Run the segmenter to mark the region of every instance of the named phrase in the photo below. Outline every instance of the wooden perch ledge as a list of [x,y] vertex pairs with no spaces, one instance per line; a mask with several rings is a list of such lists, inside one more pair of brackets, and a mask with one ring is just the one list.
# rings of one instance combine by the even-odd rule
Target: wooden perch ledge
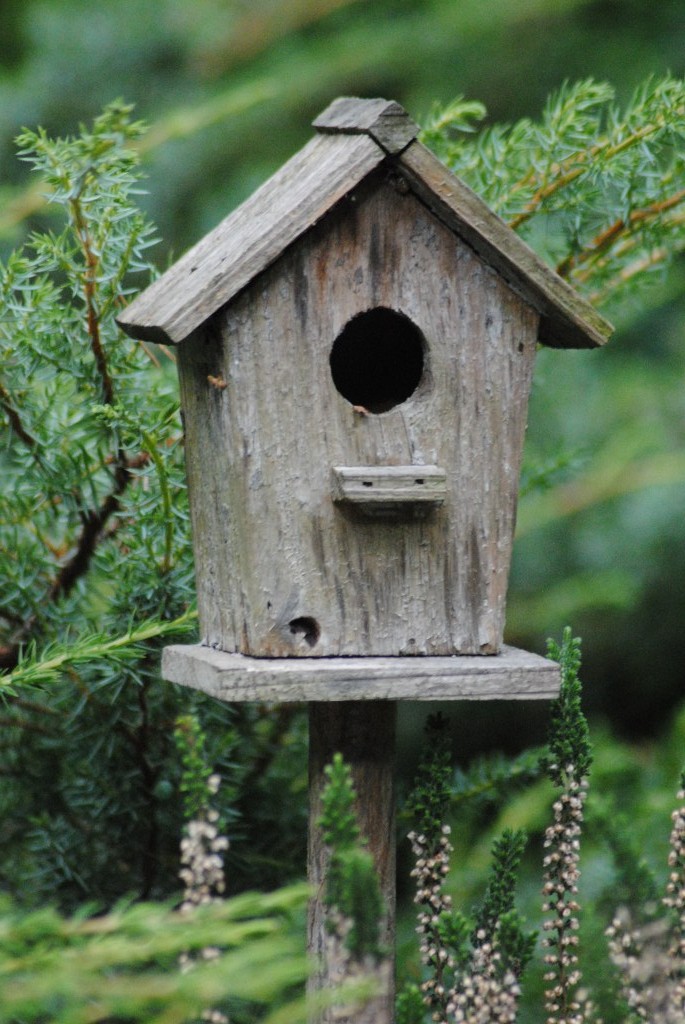
[[559,666],[549,659],[507,646],[499,655],[436,657],[427,656],[401,657],[288,658],[272,659],[230,654],[199,644],[169,646],[163,652],[162,675],[168,680],[199,690],[225,702],[329,702],[383,700],[441,701],[474,700],[522,700],[553,699],[558,695],[560,680]]

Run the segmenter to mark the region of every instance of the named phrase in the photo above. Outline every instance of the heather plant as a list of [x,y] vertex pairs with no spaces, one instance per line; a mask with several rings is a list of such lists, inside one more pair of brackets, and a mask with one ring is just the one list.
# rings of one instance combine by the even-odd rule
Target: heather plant
[[668,863],[669,872],[665,895],[661,902],[667,913],[660,914],[652,902],[638,909],[643,912],[637,921],[627,908],[621,906],[607,931],[610,957],[619,974],[621,991],[628,1009],[626,1024],[648,1021],[652,1024],[677,1024],[685,1018],[685,774],[677,795],[680,806],[673,812]]
[[[415,786],[408,800],[408,809],[417,825],[409,834],[415,865],[411,873],[415,880],[421,960],[427,969],[420,991],[422,1005],[430,1011],[432,1020],[463,1022],[516,1021],[520,978],[532,954],[536,933],[527,933],[514,906],[516,872],[525,844],[525,834],[507,830],[493,846],[491,873],[481,905],[472,918],[454,909],[445,885],[450,869],[450,827],[445,821],[450,803],[451,766],[446,737],[446,720],[439,714],[428,719],[426,752],[419,766]],[[418,992],[411,988],[400,993],[397,1018],[407,1024],[423,1018],[419,1013]]]
[[[180,912],[188,915],[197,908],[219,902],[225,892],[224,853],[228,848],[228,840],[220,831],[218,810],[211,804],[218,791],[222,779],[212,772],[206,757],[204,733],[196,717],[189,714],[179,717],[176,723],[175,736],[183,767],[180,787],[183,797],[186,820],[180,846],[181,869],[179,873],[184,889]],[[203,1009],[201,1020],[217,1024],[229,1024],[229,1018],[222,1008]],[[206,962],[217,960],[222,955],[218,946],[208,946],[199,951],[199,960]],[[182,972],[190,970],[196,965],[198,958],[184,951],[179,959],[179,966]]]
[[[466,792],[480,799],[480,786],[466,786],[463,775],[456,777],[451,768],[446,735],[448,722],[439,716],[427,720],[428,742],[407,807],[417,826],[409,835],[415,865],[410,874],[416,881],[417,927],[424,978],[420,986],[408,984],[398,993],[397,1024],[422,1024],[427,1018],[437,1022],[517,1022],[523,974],[535,955],[538,932],[527,930],[514,904],[517,876],[527,837],[520,831],[505,831],[492,846],[490,876],[480,907],[471,915],[455,909],[448,891],[452,848],[447,818],[462,804]],[[544,832],[542,870],[542,959],[544,963],[544,1019],[547,1024],[601,1024],[601,1019],[582,978],[582,913],[579,894],[581,841],[593,754],[582,702],[580,641],[566,628],[560,643],[548,641],[548,654],[561,664],[561,693],[551,706],[548,744],[538,763],[557,791],[551,810],[553,819]],[[685,806],[673,811],[665,897],[659,902],[654,877],[621,829],[608,843],[617,861],[617,883],[611,890],[615,898],[629,897],[629,904],[614,903],[603,956],[624,1004],[612,1018],[624,1024],[677,1024],[685,1013]],[[606,818],[595,816],[605,832]],[[685,788],[680,788],[678,800],[685,801]],[[484,775],[479,764],[475,782]]]
[[355,794],[350,768],[339,753],[325,769],[327,781],[322,794],[322,811],[319,824],[329,853],[325,887],[325,902],[329,909],[330,930],[336,941],[344,946],[352,960],[362,963],[367,960],[378,961],[384,954],[379,938],[380,922],[383,911],[382,895],[372,856],[361,835],[354,808]]
[[546,916],[543,924],[546,973],[545,1006],[548,1024],[579,1024],[591,1018],[593,1008],[578,995],[581,975],[578,965],[579,923],[578,883],[580,875],[580,843],[589,772],[592,761],[588,727],[581,705],[581,687],[578,675],[580,664],[580,642],[566,629],[561,646],[550,640],[548,647],[549,653],[561,665],[562,681],[560,697],[552,704],[549,744],[549,752],[544,761],[547,773],[559,792],[553,806],[553,823],[545,830],[543,870],[543,911]]
[[5,901],[0,926],[0,1022],[37,1021],[68,1023],[118,1019],[136,1022],[229,1024],[228,1010],[234,1023],[277,1020],[283,1024],[304,1024],[307,1014],[303,993],[309,965],[305,956],[302,923],[309,888],[298,884],[267,895],[253,893],[226,899],[223,856],[228,846],[214,803],[221,782],[208,763],[204,731],[193,713],[178,717],[174,735],[183,767],[179,788],[186,818],[180,844],[180,876],[184,893],[173,903],[122,903],[108,914],[96,914],[93,906],[82,907],[78,915],[68,918],[49,908],[22,914]]

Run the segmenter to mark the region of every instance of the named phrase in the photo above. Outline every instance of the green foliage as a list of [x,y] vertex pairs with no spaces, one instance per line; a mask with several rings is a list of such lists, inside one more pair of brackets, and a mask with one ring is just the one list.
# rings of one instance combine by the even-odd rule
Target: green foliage
[[504,218],[555,263],[557,271],[596,302],[622,303],[628,290],[685,248],[685,180],[685,82],[669,76],[651,79],[640,86],[622,111],[615,104],[615,90],[606,83],[589,80],[566,84],[549,98],[539,123],[526,118],[510,126],[492,126],[474,134],[472,120],[484,115],[476,106],[459,101],[434,115],[424,134],[427,143]]
[[174,735],[180,755],[183,770],[180,785],[180,790],[183,796],[184,817],[187,822],[199,817],[206,808],[208,796],[208,782],[213,772],[207,761],[206,750],[206,737],[196,716],[189,714],[177,717]]
[[492,860],[489,879],[483,900],[478,912],[472,936],[472,941],[496,942],[501,953],[503,969],[511,968],[516,976],[520,977],[532,957],[537,937],[537,932],[524,932],[522,920],[514,907],[517,880],[521,859],[528,839],[524,831],[507,829],[493,844],[491,854]]
[[379,883],[372,856],[362,841],[354,810],[355,793],[350,769],[339,753],[325,769],[327,783],[322,793],[322,813],[319,822],[324,840],[330,851],[326,880],[325,903],[352,924],[344,934],[345,944],[354,957],[360,960],[369,955],[377,959],[383,955],[379,940],[380,923],[383,912],[383,902]]
[[[175,382],[156,354],[122,337],[114,316],[136,284],[150,277],[147,255],[153,231],[136,204],[141,174],[132,144],[143,131],[124,104],[114,103],[76,137],[51,140],[43,130],[21,134],[22,157],[39,173],[62,220],[55,231],[34,235],[0,267],[0,413],[9,441],[0,458],[3,486],[0,501],[6,556],[0,560],[0,666],[8,670],[0,685],[7,696],[7,727],[2,741],[6,778],[0,813],[17,824],[8,837],[5,865],[9,890],[39,899],[48,894],[70,905],[87,897],[108,902],[132,888],[150,896],[172,864],[176,815],[162,797],[164,780],[171,772],[169,730],[161,727],[175,699],[153,688],[162,639],[180,637],[193,625],[190,553]],[[119,878],[112,873],[112,849],[119,849]],[[123,411],[116,417],[102,414],[115,406]]]
[[[172,798],[180,782],[173,723],[193,705],[207,737],[207,758],[225,776],[221,810],[238,841],[230,856],[232,889],[278,884],[300,872],[304,857],[303,717],[291,711],[272,715],[257,707],[228,711],[159,683],[159,649],[196,629],[192,563],[175,366],[171,352],[124,338],[114,319],[130,294],[150,279],[147,252],[155,234],[138,207],[141,179],[138,150],[142,129],[124,104],[114,103],[75,137],[51,139],[43,130],[21,134],[22,156],[40,176],[38,187],[51,195],[52,231],[34,234],[0,266],[0,420],[6,441],[0,454],[2,541],[0,581],[0,693],[3,698],[0,807],[3,835],[2,887],[21,902],[52,901],[71,909],[87,898],[107,907],[125,894],[165,896],[177,889],[179,808]],[[263,825],[264,819],[281,832],[277,854]]]
[[325,773],[327,780],[322,796],[322,812],[319,825],[322,829],[325,843],[337,851],[349,850],[359,842],[360,834],[354,809],[355,796],[350,767],[345,762],[341,754],[336,754],[330,765],[326,766]]
[[592,761],[592,756],[588,724],[582,709],[582,686],[578,677],[580,662],[580,639],[572,637],[571,627],[565,627],[561,645],[553,640],[548,640],[548,655],[561,664],[561,682],[560,695],[551,705],[548,745],[549,753],[542,761],[554,785],[563,786],[569,773],[578,780],[587,777]]
[[146,642],[163,638],[168,635],[176,636],[195,628],[197,616],[193,609],[170,621],[147,620],[143,625],[130,629],[114,639],[102,634],[86,635],[72,641],[67,648],[61,641],[47,646],[38,653],[36,645],[32,644],[19,652],[16,668],[0,675],[0,695],[14,695],[22,688],[37,687],[44,688],[57,681],[64,672],[83,663],[87,664],[106,659],[109,664],[122,666],[140,659]]
[[[133,288],[132,275],[150,274],[145,252],[153,242],[152,229],[134,203],[141,173],[129,141],[140,136],[141,125],[129,121],[130,108],[114,103],[96,120],[93,130],[71,139],[51,140],[42,131],[21,134],[22,155],[52,189],[51,200],[63,213],[64,226],[59,233],[36,235],[0,269],[3,314],[0,325],[0,408],[10,432],[11,447],[2,470],[7,485],[1,505],[11,545],[2,569],[3,609],[16,628],[4,661],[11,668],[26,639],[63,630],[83,609],[82,577],[93,567],[110,574],[116,557],[121,588],[108,603],[106,590],[100,598],[100,609],[116,608],[120,620],[152,614],[168,619],[181,614],[188,599],[187,530],[175,385],[164,373],[157,374],[153,402],[150,393],[150,354],[139,344],[124,341],[113,317]],[[102,405],[120,408],[127,421],[102,415]],[[118,556],[123,548],[137,554],[122,564]],[[174,507],[164,494],[174,493]]]
[[338,860],[339,868],[338,873],[340,882],[338,898],[333,905],[353,924],[345,937],[345,943],[354,958],[361,960],[368,956],[378,960],[385,954],[379,939],[380,923],[384,909],[378,878],[371,853],[363,848],[355,847],[333,855],[332,860]]
[[618,906],[629,909],[633,921],[640,922],[653,916],[658,904],[658,886],[654,871],[647,862],[634,833],[634,825],[629,816],[615,805],[613,800],[599,796],[595,792],[592,802],[592,814],[588,824],[596,836],[600,836],[612,855],[614,873],[610,884],[598,902],[606,914],[612,914]]
[[[308,973],[300,926],[309,892],[302,884],[268,895],[248,894],[182,914],[161,904],[122,905],[106,915],[91,918],[84,911],[72,918],[63,918],[52,908],[20,913],[4,903],[0,917],[0,1022],[14,1024],[18,1021],[63,1024],[88,1024],[115,1018],[143,1024],[181,1024],[199,1016],[204,1006],[221,1003],[236,1011],[236,1021],[252,1006],[249,1020],[276,1020],[295,1023],[307,1019],[300,996],[292,994],[302,987]],[[181,972],[177,965],[180,955],[191,951],[199,957],[191,970]],[[201,951],[208,948],[223,949],[221,956],[202,962]]]
[[453,960],[455,970],[463,972],[467,970],[473,949],[473,921],[465,914],[459,910],[450,908],[441,912],[438,917],[435,929],[435,936],[439,944],[437,948],[442,948],[448,951]]
[[425,728],[425,740],[422,757],[418,767],[414,784],[406,804],[407,810],[415,823],[417,831],[429,837],[429,841],[439,833],[445,821],[451,797],[451,781],[453,772],[448,741],[448,720],[439,713],[428,717]]
[[397,994],[395,1009],[395,1024],[424,1024],[425,1016],[425,1008],[420,989],[416,984],[408,983]]
[[532,749],[524,751],[518,756],[510,758],[497,751],[473,759],[466,768],[456,767],[451,772],[449,803],[452,810],[467,809],[490,810],[501,806],[519,792],[526,789],[541,777],[540,754],[539,750]]
[[534,930],[526,931],[525,926],[525,920],[516,909],[511,909],[500,916],[495,937],[502,959],[502,967],[504,971],[510,970],[516,978],[520,978],[533,959],[538,938],[538,932]]

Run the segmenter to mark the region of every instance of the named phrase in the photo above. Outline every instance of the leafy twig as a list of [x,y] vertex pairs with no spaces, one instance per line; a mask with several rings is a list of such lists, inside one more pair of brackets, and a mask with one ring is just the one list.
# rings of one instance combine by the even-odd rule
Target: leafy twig
[[14,432],[29,448],[33,449],[36,445],[36,439],[24,427],[19,413],[13,404],[9,392],[0,381],[0,406],[4,411],[9,421],[10,427]]
[[46,652],[40,657],[33,651],[23,656],[13,671],[0,675],[0,691],[10,692],[19,687],[49,685],[69,666],[84,662],[115,657],[124,658],[137,658],[142,644],[172,634],[179,634],[193,628],[197,615],[196,610],[190,610],[173,620],[150,620],[114,639],[97,634],[82,637],[73,643]]

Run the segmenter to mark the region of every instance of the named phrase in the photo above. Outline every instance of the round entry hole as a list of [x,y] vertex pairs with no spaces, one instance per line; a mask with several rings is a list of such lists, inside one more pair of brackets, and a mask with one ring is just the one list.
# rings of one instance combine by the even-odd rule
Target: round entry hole
[[378,307],[358,314],[349,321],[335,340],[330,357],[330,366],[334,384],[339,393],[352,404],[368,412],[378,414],[388,411],[408,399],[416,389],[423,375],[425,340],[419,328],[405,315],[385,307]]
[[320,628],[318,622],[312,617],[305,616],[293,619],[289,623],[290,633],[295,637],[303,640],[311,647],[315,646],[319,639],[320,635]]

